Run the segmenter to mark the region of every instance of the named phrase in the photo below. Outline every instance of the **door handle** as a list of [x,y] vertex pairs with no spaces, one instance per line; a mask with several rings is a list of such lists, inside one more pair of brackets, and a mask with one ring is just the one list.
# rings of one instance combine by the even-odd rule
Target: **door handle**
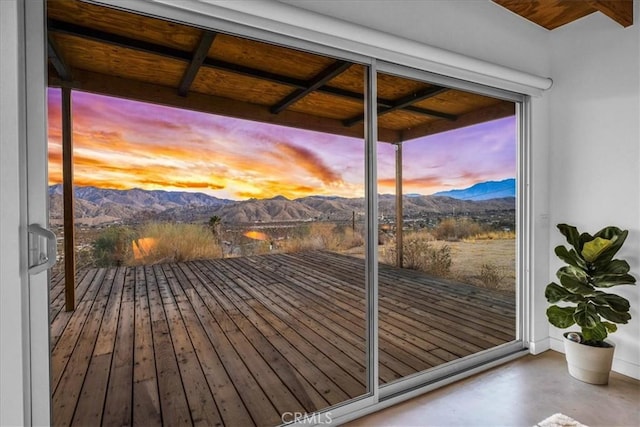
[[44,228],[37,224],[31,224],[28,226],[29,240],[29,274],[37,274],[50,268],[57,262],[57,247],[56,236],[51,230]]

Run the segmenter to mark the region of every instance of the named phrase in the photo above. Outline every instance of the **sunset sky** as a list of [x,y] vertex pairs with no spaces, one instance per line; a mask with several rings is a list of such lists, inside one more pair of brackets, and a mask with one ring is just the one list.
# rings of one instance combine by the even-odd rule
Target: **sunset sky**
[[[226,199],[267,198],[282,195],[291,199],[312,195],[331,195],[349,197],[364,197],[364,141],[357,139],[224,117],[74,91],[72,96],[74,141],[74,185],[121,189],[139,188],[175,191],[195,191]],[[410,141],[403,145],[404,171],[404,193],[430,194],[439,191],[469,187],[478,182],[515,177],[516,153],[515,118],[511,117]],[[49,183],[62,183],[60,90],[49,88]],[[394,171],[395,165],[394,145],[378,143],[378,163],[379,193],[395,193]]]

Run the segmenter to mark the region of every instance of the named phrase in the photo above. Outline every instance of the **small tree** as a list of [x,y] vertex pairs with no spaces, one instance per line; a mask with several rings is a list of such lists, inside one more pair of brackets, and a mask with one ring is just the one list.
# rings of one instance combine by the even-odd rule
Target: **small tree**
[[[606,346],[604,340],[608,334],[617,331],[617,324],[626,324],[631,319],[629,301],[623,297],[600,290],[626,284],[633,285],[637,280],[629,273],[630,267],[627,261],[613,258],[626,240],[629,231],[613,227],[605,227],[592,236],[587,233],[580,234],[576,227],[559,223],[558,228],[573,249],[568,249],[562,245],[555,247],[555,254],[567,264],[557,271],[558,283],[552,282],[546,287],[545,296],[552,305],[547,309],[547,315],[551,324],[561,329],[577,324],[581,329],[585,344],[599,347]],[[558,302],[568,303],[565,307],[554,304]]]
[[219,239],[220,235],[221,219],[218,215],[214,215],[208,220],[208,225],[211,231],[216,238]]

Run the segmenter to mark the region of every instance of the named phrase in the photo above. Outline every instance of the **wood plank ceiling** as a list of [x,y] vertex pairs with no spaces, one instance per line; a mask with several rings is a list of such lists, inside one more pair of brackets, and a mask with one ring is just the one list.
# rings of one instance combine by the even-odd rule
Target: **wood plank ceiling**
[[[86,3],[76,0],[48,0],[49,85],[70,87],[74,89],[251,120],[362,138],[364,134],[364,94],[365,66],[301,51]],[[515,114],[514,103],[395,76],[381,74],[378,78],[379,140],[395,143]]]
[[606,15],[624,27],[632,26],[633,22],[633,0],[493,0],[494,2],[531,21],[547,29],[552,30],[598,11]]

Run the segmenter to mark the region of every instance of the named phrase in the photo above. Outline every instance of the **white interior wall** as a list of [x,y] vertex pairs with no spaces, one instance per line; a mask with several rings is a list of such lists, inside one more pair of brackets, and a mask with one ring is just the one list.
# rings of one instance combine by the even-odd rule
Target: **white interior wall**
[[466,0],[444,1],[384,0],[344,0],[336,1],[314,0],[278,0],[281,2],[368,27],[377,30],[468,56],[541,76],[549,76],[549,65],[547,47],[548,32],[489,1]]
[[[630,230],[630,236],[618,256],[629,261],[635,278],[640,277],[640,3],[635,1],[634,25],[625,29],[603,15],[597,13],[551,32],[551,63],[554,86],[550,96],[550,180],[553,184],[550,189],[551,225],[566,222],[577,226],[579,230],[593,233],[605,226],[613,225]],[[640,379],[640,286],[620,286],[611,290],[630,300],[632,320],[609,338],[617,344],[613,370]],[[562,351],[561,331],[551,327],[552,348]],[[550,250],[550,279],[562,264]],[[551,247],[565,242],[553,225],[551,229]]]

